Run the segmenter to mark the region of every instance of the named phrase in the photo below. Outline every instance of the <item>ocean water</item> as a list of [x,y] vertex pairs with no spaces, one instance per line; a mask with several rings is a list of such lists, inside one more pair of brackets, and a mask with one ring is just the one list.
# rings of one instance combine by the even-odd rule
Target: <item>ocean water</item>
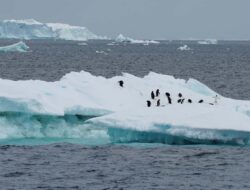
[[[221,146],[189,145],[185,146],[167,145],[156,143],[138,143],[114,144],[105,141],[96,143],[90,141],[93,139],[38,139],[31,138],[25,139],[0,140],[0,189],[143,189],[250,189],[249,177],[250,173],[250,152],[249,147],[231,146]],[[222,95],[233,98],[250,100],[250,42],[221,42],[217,45],[199,45],[195,42],[175,41],[165,41],[158,45],[131,45],[127,44],[109,45],[110,41],[90,41],[85,45],[78,45],[78,42],[62,41],[32,40],[26,42],[33,52],[23,53],[0,53],[0,78],[16,80],[37,79],[52,81],[58,80],[68,72],[84,70],[96,75],[109,77],[118,75],[122,72],[127,72],[139,76],[144,76],[150,71],[167,74],[186,79],[191,77],[197,79]],[[186,43],[193,50],[189,51],[177,51],[177,48]],[[2,46],[16,42],[15,40],[0,40],[0,46]]]
[[[93,41],[87,42],[87,46],[77,44],[80,42],[38,40],[26,41],[32,52],[30,53],[0,53],[0,78],[4,78],[16,80],[31,79],[39,79],[49,81],[59,80],[64,75],[72,71],[77,71],[84,70],[96,75],[100,75],[108,77],[119,75],[123,72],[127,72],[139,76],[144,76],[150,71],[165,74],[172,75],[176,77],[187,79],[191,77],[198,80],[224,96],[233,98],[250,100],[250,42],[221,42],[217,45],[200,45],[194,42],[180,41],[172,41],[174,42],[165,41],[158,45],[153,45],[146,46],[138,44],[128,45],[106,45],[111,42],[105,41]],[[184,44],[188,44],[192,51],[177,51],[177,48]],[[17,42],[16,40],[0,40],[0,47]]]

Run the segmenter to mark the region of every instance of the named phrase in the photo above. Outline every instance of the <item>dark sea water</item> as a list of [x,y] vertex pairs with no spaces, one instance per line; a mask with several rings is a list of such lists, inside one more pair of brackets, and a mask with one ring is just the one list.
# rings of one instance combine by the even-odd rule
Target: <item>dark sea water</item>
[[[21,189],[25,190],[34,189],[146,189],[188,189],[192,190],[205,189],[250,189],[250,148],[235,146],[206,146],[202,145],[190,146],[175,146],[156,144],[113,144],[94,146],[64,143],[30,146],[18,145],[9,145],[5,143],[0,146],[0,189]],[[84,70],[96,75],[110,77],[126,72],[139,76],[144,76],[150,71],[167,74],[186,79],[191,77],[197,79],[222,95],[233,98],[250,100],[250,42],[221,42],[217,45],[199,45],[195,42],[165,41],[158,45],[108,45],[109,41],[90,41],[87,46],[77,44],[79,42],[35,40],[27,42],[33,52],[25,53],[0,53],[0,78],[16,80],[37,79],[52,81],[58,80],[68,72]],[[188,44],[192,51],[176,51],[183,44]],[[0,40],[0,47],[17,41],[9,40]]]

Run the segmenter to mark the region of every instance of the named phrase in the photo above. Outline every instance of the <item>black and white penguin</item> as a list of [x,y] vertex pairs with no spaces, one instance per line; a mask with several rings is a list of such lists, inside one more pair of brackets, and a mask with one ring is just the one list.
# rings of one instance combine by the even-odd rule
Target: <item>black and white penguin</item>
[[181,104],[183,104],[185,99],[183,99],[185,98],[181,99]]
[[155,99],[155,95],[153,91],[151,93],[151,98],[154,99]]
[[151,101],[147,100],[147,107],[151,107]]
[[171,104],[172,104],[172,100],[170,96],[170,93],[166,92],[165,95],[166,95],[168,99],[168,103]]
[[124,83],[124,82],[125,81],[122,80],[118,81],[118,82],[121,88],[122,86],[123,88]]
[[205,101],[201,99],[201,100],[198,101],[198,103],[203,103]]
[[190,99],[188,99],[188,103],[192,103],[192,100]]
[[157,102],[157,107],[161,106],[160,105],[160,99],[158,99]]
[[156,91],[156,96],[157,98],[160,94],[160,92],[158,88]]
[[184,100],[182,97],[182,94],[180,93],[178,93],[178,96],[179,98],[177,102],[182,104]]

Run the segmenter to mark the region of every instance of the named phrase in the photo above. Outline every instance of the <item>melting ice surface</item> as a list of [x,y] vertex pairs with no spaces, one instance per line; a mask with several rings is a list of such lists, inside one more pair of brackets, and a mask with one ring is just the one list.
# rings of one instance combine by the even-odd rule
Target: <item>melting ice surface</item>
[[0,52],[26,52],[30,49],[29,48],[23,41],[20,41],[20,42],[10,45],[2,47],[0,47]]
[[[125,73],[121,76],[106,78],[99,76],[94,76],[87,72],[72,72],[64,76],[60,81],[48,82],[37,80],[15,81],[0,79],[0,143],[6,144],[10,143],[17,144],[29,143],[34,144],[56,142],[68,142],[88,144],[129,143],[154,143],[177,144],[215,144],[248,145],[250,137],[250,101],[235,100],[218,95],[218,103],[214,105],[209,105],[214,102],[214,97],[217,93],[195,79],[184,80],[161,74],[151,73],[141,78]],[[160,95],[161,107],[156,107],[156,100],[152,101],[152,107],[146,107],[146,101],[150,99],[150,91],[160,89]],[[177,100],[180,91],[185,99],[184,104],[178,104]],[[164,92],[170,92],[173,104],[169,104]],[[124,80],[124,87],[119,87],[118,80]],[[192,99],[192,103],[186,102],[188,98]],[[197,103],[202,99],[205,103]]]
[[33,19],[28,19],[26,20],[8,20],[0,21],[0,38],[26,39],[46,39],[44,38],[60,39],[69,40],[84,41],[91,39],[107,39],[104,37],[98,36],[89,31],[86,27],[74,26],[72,26],[67,24],[55,23],[42,23],[37,21]]

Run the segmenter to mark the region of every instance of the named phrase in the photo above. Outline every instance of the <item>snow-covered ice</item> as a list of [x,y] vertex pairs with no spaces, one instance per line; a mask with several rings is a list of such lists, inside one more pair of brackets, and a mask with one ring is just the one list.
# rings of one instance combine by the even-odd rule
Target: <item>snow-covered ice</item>
[[[89,118],[76,129],[66,128],[71,130],[69,137],[74,137],[86,132],[85,128],[87,125],[89,129],[106,129],[111,138],[118,139],[113,134],[121,135],[121,130],[133,131],[137,133],[141,132],[162,134],[181,137],[185,139],[202,140],[219,140],[225,142],[235,141],[240,144],[248,144],[250,137],[250,101],[235,100],[218,95],[220,99],[216,105],[209,105],[215,102],[214,97],[218,94],[205,85],[194,79],[185,80],[181,79],[177,79],[171,76],[154,73],[152,72],[142,78],[125,73],[121,76],[106,78],[99,76],[94,76],[87,72],[81,72],[72,72],[64,76],[60,81],[52,82],[48,82],[37,80],[15,81],[0,79],[0,115],[2,116],[0,120],[0,138],[9,138],[16,135],[21,136],[28,133],[31,137],[29,127],[40,124],[45,120],[34,121],[35,116],[41,117],[44,115],[54,118],[51,122],[55,126],[56,118],[71,115],[75,115]],[[24,114],[19,123],[33,123],[26,126],[26,132],[20,130],[17,123],[17,119],[11,121],[12,116],[5,116],[6,113],[12,113]],[[156,99],[153,102],[150,97],[151,90],[160,89],[160,93],[161,107],[156,107]],[[178,92],[182,93],[185,100],[183,104],[177,104]],[[164,92],[170,92],[173,104],[169,104]],[[149,109],[146,105],[146,100],[151,100],[153,105]],[[125,84],[123,88],[118,85],[118,80],[123,80]],[[41,126],[35,131],[41,135]],[[51,128],[45,135],[52,135]],[[56,133],[58,135],[66,134],[64,129],[60,134]],[[187,102],[188,98],[192,99],[192,103]],[[202,99],[205,103],[197,103]],[[61,120],[58,126],[62,126]],[[17,135],[15,130],[19,131]],[[136,136],[135,140],[140,137]]]
[[22,41],[19,42],[11,45],[10,45],[2,47],[0,47],[0,52],[25,52],[29,51],[29,47]]

